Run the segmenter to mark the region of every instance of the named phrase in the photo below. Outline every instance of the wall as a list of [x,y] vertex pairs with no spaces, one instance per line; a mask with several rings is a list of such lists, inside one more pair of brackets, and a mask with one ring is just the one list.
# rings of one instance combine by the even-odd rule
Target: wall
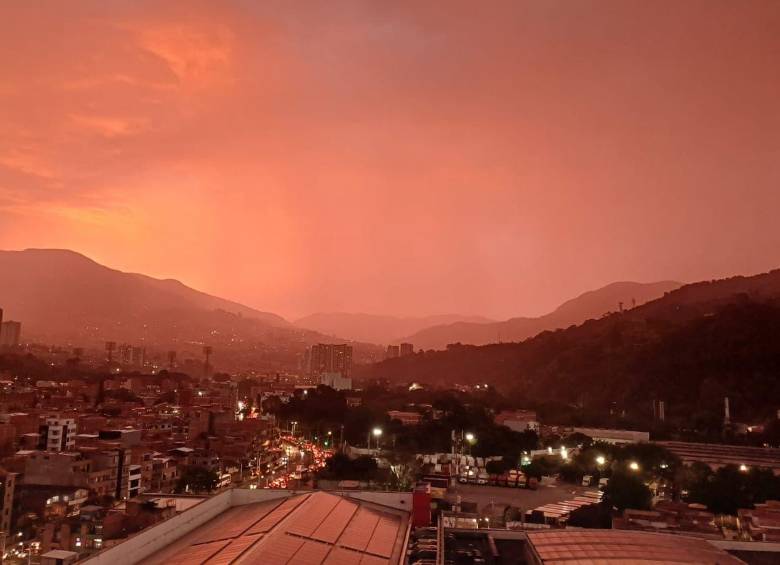
[[[323,490],[328,493],[410,512],[412,508],[412,492],[379,491]],[[233,505],[240,505],[260,502],[276,498],[293,496],[301,494],[308,494],[316,491],[307,490],[245,489],[232,489],[233,497]]]

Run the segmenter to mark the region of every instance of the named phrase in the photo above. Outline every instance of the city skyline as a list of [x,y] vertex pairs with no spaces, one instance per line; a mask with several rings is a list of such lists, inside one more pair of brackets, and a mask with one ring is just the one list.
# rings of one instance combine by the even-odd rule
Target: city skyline
[[598,9],[545,2],[497,2],[477,16],[467,3],[449,3],[446,10],[413,2],[388,6],[347,2],[334,9],[239,2],[179,4],[82,2],[43,10],[24,2],[6,6],[1,25],[0,150],[0,249],[71,248],[122,270],[178,279],[204,291],[293,319],[313,312],[344,311],[411,316],[452,312],[497,318],[544,313],[578,293],[620,280],[685,282],[766,271],[776,266],[780,232],[773,216],[780,202],[778,152],[780,77],[775,61],[780,48],[780,7],[775,1],[674,3],[666,11],[643,3],[601,2]]

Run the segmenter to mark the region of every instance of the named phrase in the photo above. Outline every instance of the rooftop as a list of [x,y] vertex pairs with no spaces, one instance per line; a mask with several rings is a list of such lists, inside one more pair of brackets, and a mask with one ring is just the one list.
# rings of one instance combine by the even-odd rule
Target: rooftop
[[[154,565],[216,564],[243,563],[358,565],[387,565],[399,563],[403,556],[409,524],[409,512],[363,499],[321,491],[275,496],[267,490],[265,499],[247,499],[245,504],[230,505],[197,527],[182,526],[178,533],[165,533],[165,521],[157,534],[154,526],[137,536],[145,535],[153,542],[164,537],[170,540],[155,552],[130,559],[128,555],[132,548],[122,551],[122,544],[103,553],[103,559],[96,559],[96,563],[118,563],[108,552],[122,554],[119,560],[125,563],[141,562]],[[263,496],[262,491],[249,491],[256,496]],[[189,512],[185,512],[178,517],[185,519]]]
[[532,559],[528,562],[547,565],[630,564],[644,565],[676,563],[685,563],[729,565],[745,563],[716,547],[706,540],[682,536],[629,531],[603,530],[548,530],[527,533]]
[[685,462],[697,461],[712,465],[724,465],[728,464],[739,465],[745,465],[753,467],[768,467],[776,470],[780,469],[780,449],[759,447],[732,445],[668,441],[658,441],[657,444],[662,446],[681,458]]

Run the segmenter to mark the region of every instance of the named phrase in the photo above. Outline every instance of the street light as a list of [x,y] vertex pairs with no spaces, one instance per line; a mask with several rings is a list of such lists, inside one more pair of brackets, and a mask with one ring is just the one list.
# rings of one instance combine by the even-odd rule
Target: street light
[[633,461],[629,463],[629,468],[634,471],[638,471],[639,469],[639,465],[637,462]]
[[748,469],[747,465],[743,464],[741,464],[739,468],[740,471],[743,472],[747,472],[748,470]]
[[475,442],[475,438],[476,439],[474,434],[469,432],[465,435],[465,439],[470,443],[472,444]]
[[596,457],[596,464],[600,466],[605,464],[606,460],[604,456],[602,455],[600,455]]
[[372,433],[375,438],[376,438],[376,443],[378,447],[379,442],[379,439],[382,434],[383,433],[381,428],[375,427],[368,436],[368,449],[370,449],[370,441]]

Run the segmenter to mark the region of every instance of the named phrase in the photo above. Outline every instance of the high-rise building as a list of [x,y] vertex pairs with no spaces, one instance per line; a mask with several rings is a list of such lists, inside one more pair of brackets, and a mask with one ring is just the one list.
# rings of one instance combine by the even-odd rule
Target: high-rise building
[[46,423],[40,426],[40,446],[42,450],[53,452],[69,451],[75,447],[76,425],[76,421],[71,418],[47,418]]
[[4,469],[0,468],[0,535],[4,535],[10,532],[12,521],[12,514],[17,473],[8,472]]
[[318,344],[312,346],[309,353],[309,375],[318,380],[321,375],[325,373],[340,373],[343,378],[351,378],[352,362],[352,346],[344,344]]
[[146,360],[146,351],[144,347],[136,346],[132,348],[132,364],[138,367],[144,367]]
[[401,356],[410,355],[414,353],[413,344],[409,343],[401,343],[399,349],[399,355]]
[[[20,345],[21,333],[21,322],[7,321],[0,323],[0,346],[10,346],[14,347]],[[2,314],[0,310],[0,319],[2,318]]]
[[400,349],[398,345],[390,345],[387,347],[385,359],[390,359],[399,357],[400,353]]
[[145,348],[126,344],[122,344],[118,346],[119,358],[119,363],[126,366],[131,366],[142,367],[145,363]]

